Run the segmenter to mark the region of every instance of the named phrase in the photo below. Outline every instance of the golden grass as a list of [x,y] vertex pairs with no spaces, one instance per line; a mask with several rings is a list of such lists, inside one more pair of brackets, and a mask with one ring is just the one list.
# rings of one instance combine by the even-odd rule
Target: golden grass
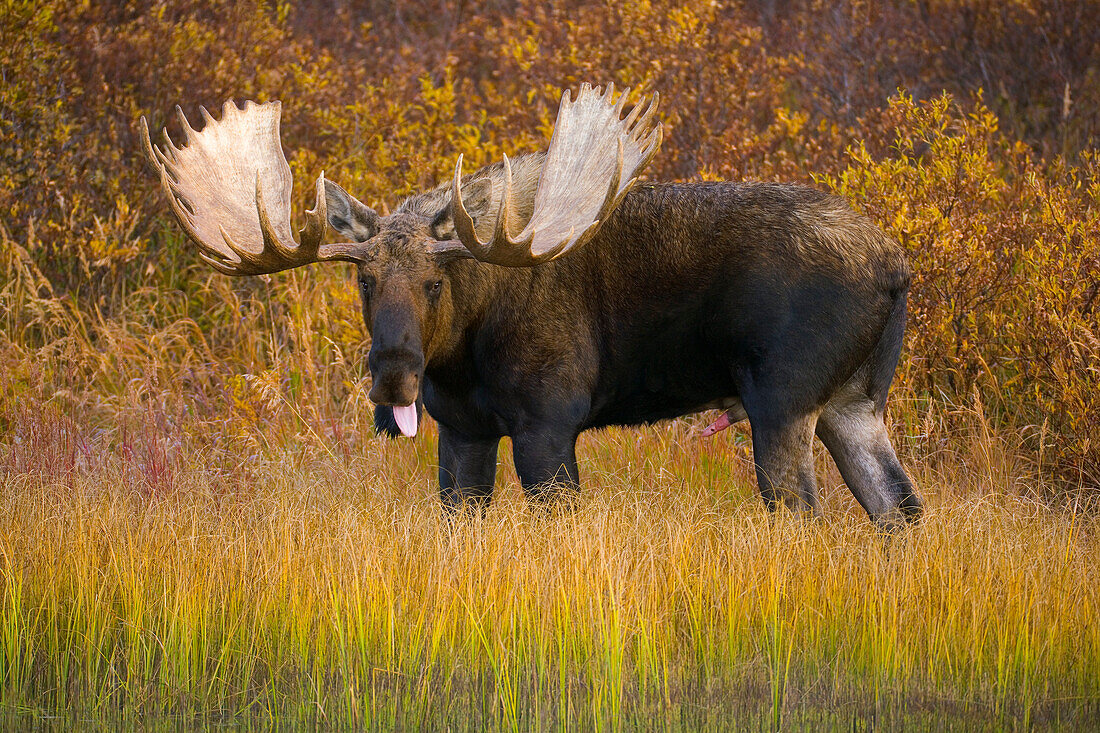
[[702,442],[685,420],[643,430],[609,430],[582,438],[583,497],[573,512],[547,516],[528,507],[518,491],[503,444],[499,497],[485,518],[444,522],[434,496],[434,431],[414,441],[370,442],[353,454],[310,446],[234,454],[244,471],[226,471],[210,454],[182,447],[149,448],[159,437],[147,433],[103,459],[61,422],[14,471],[19,450],[9,447],[0,493],[0,657],[2,710],[12,721],[156,719],[173,723],[273,723],[412,729],[660,729],[906,726],[1001,728],[1042,724],[1084,729],[1100,720],[1100,596],[1095,579],[1100,521],[1095,514],[1051,507],[1015,495],[1022,477],[999,440],[979,430],[950,455],[913,468],[929,506],[922,524],[888,541],[878,535],[830,469],[826,474],[824,520],[765,513],[756,495],[742,433]]

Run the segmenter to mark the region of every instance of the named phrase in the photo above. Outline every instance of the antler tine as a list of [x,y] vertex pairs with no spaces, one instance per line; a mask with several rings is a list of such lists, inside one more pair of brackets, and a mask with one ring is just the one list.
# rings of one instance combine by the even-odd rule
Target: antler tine
[[659,99],[659,93],[655,92],[648,101],[648,107],[644,98],[640,100],[633,108],[624,121],[624,127],[629,130],[635,130],[644,127],[652,116],[656,109]]
[[[158,174],[162,187],[168,196],[170,206],[178,221],[192,239],[197,238],[192,222],[192,213],[185,208],[186,200],[182,199],[173,189],[174,163],[163,151],[152,144],[146,119],[142,115],[141,120],[140,136],[147,155],[158,170]],[[200,242],[200,248],[206,249],[205,245]]]
[[506,239],[511,235],[508,226],[509,212],[508,208],[509,200],[512,194],[512,174],[510,162],[506,154],[503,158],[504,175],[503,188],[500,200],[493,239],[495,241]]
[[177,118],[183,133],[183,141],[185,145],[191,143],[192,136],[196,132],[190,125],[182,109],[179,105],[176,105],[175,110]]
[[271,222],[263,194],[262,178],[258,173],[256,179],[255,199],[257,212],[264,245],[263,254],[271,253],[281,260],[289,261],[300,260],[313,260],[316,253],[308,251],[308,248],[302,245],[293,246],[283,243]]
[[504,170],[504,180],[500,206],[498,211],[496,231],[494,239],[502,237],[510,237],[513,229],[512,225],[515,213],[512,194],[513,188],[513,175],[511,162],[506,154],[503,158]]
[[152,144],[144,116],[141,121],[141,139],[147,155],[157,170],[172,210],[183,229],[198,247],[202,259],[223,274],[248,275],[271,273],[318,261],[363,259],[362,246],[321,244],[326,230],[327,212],[323,171],[315,183],[316,203],[307,213],[305,225],[297,242],[290,227],[291,174],[279,141],[280,102],[257,104],[247,100],[241,109],[231,99],[223,104],[221,120],[215,120],[205,108],[199,107],[206,124],[198,133],[191,127],[179,106],[176,110],[183,133],[183,146],[178,148],[165,131],[163,150]]
[[476,234],[473,220],[463,204],[461,193],[463,154],[459,154],[452,183],[452,215],[456,233],[463,244],[477,259],[484,260],[489,253],[488,249],[481,243]]
[[302,248],[319,252],[327,229],[327,200],[325,192],[325,175],[323,169],[315,182],[315,201],[314,208],[306,211],[306,219],[305,226],[300,230],[299,237]]
[[492,238],[486,243],[477,238],[473,220],[461,202],[461,155],[452,184],[452,210],[456,234],[464,246],[479,260],[505,266],[530,266],[556,258],[590,239],[636,182],[638,172],[652,159],[661,141],[661,123],[652,124],[658,101],[655,93],[645,108],[641,99],[625,120],[620,117],[629,89],[616,96],[613,82],[604,89],[583,83],[575,99],[564,89],[551,142],[536,189],[533,212],[522,231],[513,235],[514,214],[518,208],[513,200],[511,163],[504,157],[504,184]]
[[616,116],[621,115],[622,110],[629,96],[631,89],[630,87],[626,87],[622,91],[614,108]]

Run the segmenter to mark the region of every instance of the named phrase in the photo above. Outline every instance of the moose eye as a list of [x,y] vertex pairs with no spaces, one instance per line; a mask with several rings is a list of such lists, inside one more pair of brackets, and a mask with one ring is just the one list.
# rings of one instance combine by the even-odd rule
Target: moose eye
[[369,299],[373,292],[375,284],[373,278],[360,278],[359,285],[362,296]]
[[426,285],[426,289],[429,296],[433,297],[437,296],[441,291],[443,282],[441,280],[437,280],[433,282],[429,281]]

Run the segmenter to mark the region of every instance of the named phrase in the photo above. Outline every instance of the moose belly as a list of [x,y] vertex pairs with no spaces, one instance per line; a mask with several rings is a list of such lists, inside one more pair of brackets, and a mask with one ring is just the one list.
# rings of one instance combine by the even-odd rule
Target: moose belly
[[636,353],[634,359],[620,359],[617,363],[605,364],[591,401],[591,411],[584,427],[589,428],[617,425],[638,425],[678,417],[708,409],[728,409],[740,403],[729,359],[720,357],[714,348],[691,348],[698,345],[680,342],[662,344],[663,339],[656,339],[654,343]]

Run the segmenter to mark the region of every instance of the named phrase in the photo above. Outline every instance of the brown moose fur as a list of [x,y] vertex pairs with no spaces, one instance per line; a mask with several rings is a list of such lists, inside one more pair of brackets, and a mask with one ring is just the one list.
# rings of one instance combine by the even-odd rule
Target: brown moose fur
[[[858,500],[878,524],[891,526],[919,516],[921,504],[888,439],[883,412],[903,336],[909,270],[901,248],[839,198],[802,186],[765,183],[640,184],[631,191],[588,243],[558,259],[530,268],[508,268],[473,261],[456,248],[439,250],[439,241],[452,238],[449,184],[407,199],[393,215],[366,226],[374,247],[359,268],[365,322],[372,334],[370,365],[378,427],[395,432],[389,406],[420,400],[440,426],[440,485],[444,505],[486,507],[492,495],[499,438],[511,436],[519,478],[531,496],[579,484],[574,442],[582,430],[614,424],[634,425],[711,408],[725,408],[733,419],[750,419],[759,486],[767,504],[820,511],[811,448],[815,432],[824,442]],[[463,197],[482,237],[492,231],[501,189],[501,164],[479,170],[463,186]],[[542,158],[536,154],[513,160],[513,185],[528,217]],[[330,224],[344,235],[354,235],[356,226],[335,216],[363,206],[335,187],[329,190]]]

